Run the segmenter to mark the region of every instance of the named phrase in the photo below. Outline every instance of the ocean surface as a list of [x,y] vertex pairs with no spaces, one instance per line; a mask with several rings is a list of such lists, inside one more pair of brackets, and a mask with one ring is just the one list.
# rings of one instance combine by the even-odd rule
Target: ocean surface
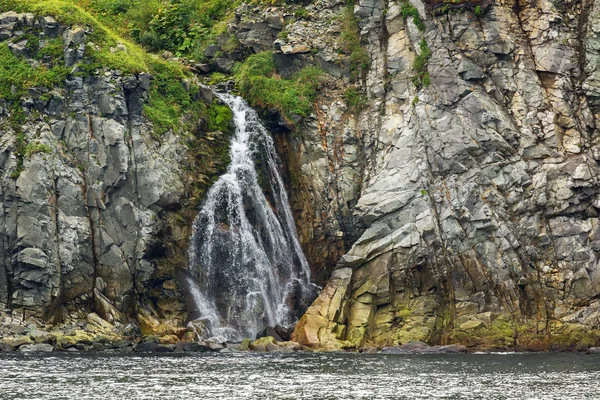
[[567,353],[537,354],[397,355],[338,353],[257,353],[136,355],[46,353],[42,354],[6,354],[0,354],[0,399],[120,399],[443,399],[600,399],[600,356]]

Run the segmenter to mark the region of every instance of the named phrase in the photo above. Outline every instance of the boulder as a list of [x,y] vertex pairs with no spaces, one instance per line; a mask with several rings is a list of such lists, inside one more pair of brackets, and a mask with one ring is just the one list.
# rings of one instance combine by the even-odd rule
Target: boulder
[[54,351],[54,347],[52,346],[53,345],[40,343],[41,344],[27,344],[20,347],[19,346],[19,351],[22,352],[50,352]]
[[453,354],[466,353],[468,349],[464,346],[455,344],[442,346],[430,346],[424,342],[416,341],[412,341],[398,347],[384,347],[381,351],[381,353],[388,354]]
[[588,349],[586,353],[589,354],[600,354],[600,347],[592,347]]
[[11,345],[7,343],[0,343],[0,352],[12,352],[17,350],[16,347]]
[[172,352],[175,350],[175,346],[171,345],[166,345],[148,342],[146,343],[141,343],[137,344],[134,348],[134,352],[143,353],[161,353]]
[[[275,327],[268,326],[256,334],[256,339],[258,339],[266,337],[270,337],[274,338],[274,340],[278,342],[284,340],[280,335],[279,334]],[[289,334],[286,336],[288,336],[285,340],[290,340],[289,339]],[[281,332],[284,329],[280,329]]]

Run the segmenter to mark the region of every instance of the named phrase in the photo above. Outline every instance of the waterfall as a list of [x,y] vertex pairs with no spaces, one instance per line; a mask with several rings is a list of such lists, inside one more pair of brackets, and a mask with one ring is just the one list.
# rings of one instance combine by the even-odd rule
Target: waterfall
[[205,338],[211,337],[217,340],[239,340],[245,337],[252,337],[266,326],[289,326],[302,314],[316,295],[316,286],[311,283],[309,266],[300,246],[294,221],[281,175],[279,162],[272,139],[255,111],[240,97],[218,93],[218,97],[232,109],[235,129],[230,148],[230,164],[227,170],[210,189],[202,208],[194,221],[192,238],[189,250],[190,270],[197,280],[192,291],[197,310],[207,327]]

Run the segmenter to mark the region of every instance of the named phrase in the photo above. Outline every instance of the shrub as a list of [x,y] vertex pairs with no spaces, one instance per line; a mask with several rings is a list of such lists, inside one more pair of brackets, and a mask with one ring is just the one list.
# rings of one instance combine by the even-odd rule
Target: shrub
[[344,93],[344,98],[350,110],[354,112],[359,112],[366,104],[366,100],[363,95],[363,94],[359,92],[356,87],[352,86],[347,89]]
[[349,3],[344,12],[342,19],[341,43],[343,47],[343,51],[349,54],[349,61],[350,77],[352,81],[356,80],[363,71],[367,70],[370,66],[371,61],[369,56],[365,49],[361,46],[360,39],[360,32],[357,19],[354,15],[353,10],[353,3]]
[[307,19],[309,18],[309,14],[306,8],[300,8],[296,10],[295,9],[294,16],[295,18],[302,19]]
[[413,62],[413,68],[416,73],[412,80],[413,83],[417,88],[426,87],[430,84],[430,78],[427,69],[427,64],[431,56],[431,52],[424,38],[423,37],[419,43],[420,53],[421,54],[417,54]]
[[401,11],[402,17],[406,19],[411,16],[415,25],[420,31],[425,31],[425,25],[420,16],[418,10],[407,1],[402,3]]
[[316,67],[307,67],[299,71],[290,79],[282,79],[275,74],[276,67],[271,52],[262,52],[251,56],[243,63],[236,66],[234,71],[236,79],[236,87],[245,98],[254,106],[265,108],[273,108],[280,112],[282,116],[290,122],[294,120],[296,116],[305,117],[311,113],[316,90],[321,83],[324,75],[323,71]]
[[214,131],[229,132],[233,118],[233,115],[231,110],[228,106],[220,104],[214,101],[211,105],[207,110],[208,118],[208,131]]
[[51,153],[51,149],[48,145],[41,143],[29,143],[25,148],[24,153],[25,151],[25,155],[29,157],[34,154],[39,153]]

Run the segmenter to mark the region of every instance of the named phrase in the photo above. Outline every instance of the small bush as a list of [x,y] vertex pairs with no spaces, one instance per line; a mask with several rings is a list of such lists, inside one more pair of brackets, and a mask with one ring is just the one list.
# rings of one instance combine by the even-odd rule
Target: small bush
[[430,84],[430,78],[427,69],[427,64],[431,56],[431,52],[424,38],[423,37],[419,43],[419,47],[421,51],[415,58],[412,66],[416,73],[412,80],[413,83],[417,88],[426,87]]
[[402,4],[401,11],[402,17],[406,19],[411,16],[415,25],[420,31],[425,31],[425,25],[419,14],[418,10],[407,1]]
[[356,80],[362,72],[366,71],[370,66],[371,61],[369,56],[365,49],[361,46],[360,39],[360,32],[357,19],[354,15],[353,10],[353,3],[349,3],[344,12],[342,19],[342,24],[341,41],[343,48],[342,50],[349,55],[349,61],[350,77],[352,81]]
[[356,87],[352,86],[347,89],[344,94],[344,98],[350,110],[354,112],[358,112],[365,106],[367,102],[363,95],[358,91]]
[[307,67],[301,70],[290,79],[282,79],[275,74],[276,69],[272,52],[263,52],[252,55],[243,63],[237,65],[234,71],[236,79],[236,87],[245,98],[254,106],[265,108],[273,108],[280,112],[282,116],[290,122],[294,120],[296,116],[305,117],[311,113],[316,90],[321,83],[324,75],[323,71],[316,67]]
[[306,8],[300,8],[296,10],[295,9],[294,16],[295,18],[300,19],[307,19],[309,18],[309,14]]
[[39,153],[51,153],[51,149],[48,145],[41,143],[29,143],[25,148],[25,155],[29,157],[34,154]]
[[218,104],[215,100],[207,110],[208,118],[208,131],[216,131],[227,132],[230,130],[233,117],[232,112],[228,106],[220,104]]

